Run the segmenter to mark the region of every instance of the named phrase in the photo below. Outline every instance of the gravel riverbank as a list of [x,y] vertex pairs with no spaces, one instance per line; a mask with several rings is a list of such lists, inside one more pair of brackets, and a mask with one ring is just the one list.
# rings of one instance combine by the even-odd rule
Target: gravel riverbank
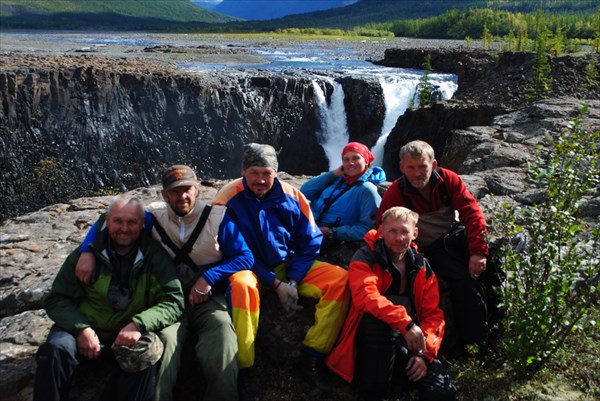
[[[0,53],[4,55],[14,52],[44,56],[65,56],[88,55],[109,58],[137,58],[148,59],[171,65],[183,62],[198,62],[229,65],[231,66],[266,63],[265,58],[255,50],[261,48],[284,49],[295,47],[311,47],[317,49],[325,49],[333,53],[335,57],[368,60],[379,60],[383,58],[385,50],[389,48],[443,48],[452,49],[465,47],[466,42],[459,40],[436,40],[405,38],[386,38],[350,39],[333,37],[329,39],[305,39],[292,37],[257,35],[173,34],[127,32],[111,33],[99,32],[95,33],[11,31],[12,32],[0,32]],[[4,68],[19,65],[5,58]],[[152,46],[167,46],[160,49],[149,51]],[[472,42],[469,46],[478,46],[477,42]]]

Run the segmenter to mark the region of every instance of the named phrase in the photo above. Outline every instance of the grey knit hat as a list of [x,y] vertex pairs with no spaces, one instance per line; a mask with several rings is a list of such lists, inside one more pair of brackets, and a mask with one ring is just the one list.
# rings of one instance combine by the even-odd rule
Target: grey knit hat
[[163,344],[159,337],[154,332],[146,332],[133,346],[117,345],[113,343],[112,348],[114,356],[122,370],[132,373],[141,371],[149,368],[159,361],[162,356],[164,348]]
[[242,170],[252,167],[269,167],[277,171],[278,169],[278,165],[277,154],[274,148],[270,145],[253,143],[245,144],[242,160]]

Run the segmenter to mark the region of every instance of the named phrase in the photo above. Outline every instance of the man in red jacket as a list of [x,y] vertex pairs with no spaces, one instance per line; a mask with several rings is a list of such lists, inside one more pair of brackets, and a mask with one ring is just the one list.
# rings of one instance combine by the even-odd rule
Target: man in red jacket
[[[485,289],[481,281],[482,275],[486,271],[488,251],[486,239],[487,233],[485,218],[476,200],[468,190],[459,175],[450,170],[438,167],[433,148],[426,142],[417,140],[408,143],[400,149],[400,169],[403,175],[395,181],[384,194],[378,213],[377,224],[381,223],[383,212],[394,206],[404,206],[420,214],[418,225],[420,234],[417,243],[421,252],[428,258],[432,268],[440,279],[443,299],[445,295],[444,287],[449,287],[452,308],[447,308],[445,302],[441,305],[446,315],[446,321],[454,320],[458,334],[458,346],[463,347],[467,344],[484,344],[487,336]],[[448,334],[456,335],[449,330]]]
[[404,207],[393,207],[383,215],[379,231],[371,230],[364,237],[367,244],[355,254],[350,264],[348,274],[353,302],[337,345],[326,359],[327,366],[346,381],[355,383],[362,398],[366,400],[381,400],[388,394],[394,371],[400,372],[400,379],[414,384],[419,390],[420,400],[431,400],[450,401],[456,399],[456,389],[450,380],[444,366],[436,357],[442,341],[445,325],[443,313],[439,308],[439,294],[436,276],[413,242],[418,233],[417,224],[418,214]]

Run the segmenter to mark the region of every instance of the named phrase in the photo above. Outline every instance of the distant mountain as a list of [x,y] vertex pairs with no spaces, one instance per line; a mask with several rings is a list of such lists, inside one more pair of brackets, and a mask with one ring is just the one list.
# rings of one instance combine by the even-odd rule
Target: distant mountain
[[196,6],[187,0],[38,0],[0,0],[0,28],[5,29],[17,28],[30,29],[101,29],[124,30],[143,30],[162,29],[169,30],[188,29],[191,25],[223,23],[238,20],[237,18],[228,16]]
[[302,14],[315,11],[332,9],[346,6],[357,2],[359,0],[224,0],[217,5],[213,9],[218,12],[223,14],[240,18],[247,20],[267,20],[285,17],[289,15]]
[[191,0],[192,3],[196,5],[209,10],[213,10],[218,4],[222,2],[222,0],[208,0],[204,1],[198,0]]

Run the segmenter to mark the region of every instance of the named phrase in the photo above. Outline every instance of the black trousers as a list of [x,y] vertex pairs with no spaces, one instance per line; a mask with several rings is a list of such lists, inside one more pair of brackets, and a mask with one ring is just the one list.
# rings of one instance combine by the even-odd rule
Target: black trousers
[[362,399],[372,401],[384,399],[390,390],[392,382],[395,378],[408,386],[415,386],[419,392],[419,399],[423,401],[450,401],[455,400],[457,391],[450,379],[442,362],[437,359],[429,365],[426,376],[418,381],[413,383],[408,380],[405,373],[407,364],[411,356],[407,347],[406,341],[400,333],[391,329],[389,325],[366,313],[363,317],[359,325],[356,338],[357,354],[355,373],[355,383]]
[[488,312],[489,294],[492,289],[488,283],[491,273],[491,269],[488,265],[488,271],[477,280],[471,278],[469,272],[469,258],[466,232],[463,227],[438,240],[431,245],[420,249],[428,260],[439,281],[440,289],[440,307],[444,312],[446,322],[445,349],[452,344],[461,347],[468,344],[482,343],[488,338]]
[[[80,362],[77,350],[76,338],[69,333],[53,325],[45,343],[40,346],[36,355],[37,366],[34,383],[33,401],[69,401],[69,390],[72,378]],[[103,354],[99,360],[82,360],[82,363],[97,364],[100,369],[110,368],[113,373],[112,384],[109,389],[104,389],[101,395],[101,399],[124,401],[153,401],[155,392],[157,365],[142,371],[133,373],[126,372],[120,369],[108,345],[103,349]]]

